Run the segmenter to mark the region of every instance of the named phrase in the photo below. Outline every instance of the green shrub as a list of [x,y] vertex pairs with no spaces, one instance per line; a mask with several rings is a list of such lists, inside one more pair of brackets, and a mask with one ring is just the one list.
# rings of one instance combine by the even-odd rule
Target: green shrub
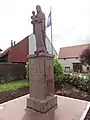
[[88,80],[87,82],[87,86],[89,94],[90,94],[90,72],[87,76]]
[[25,66],[26,72],[26,78],[29,82],[29,63],[27,62]]
[[86,78],[85,79],[83,75],[83,77],[79,77],[78,75],[72,74],[73,75],[68,74],[64,74],[63,78],[64,80],[64,82],[66,82],[82,90],[86,91],[90,91],[90,80]]
[[63,80],[64,71],[58,59],[54,59],[54,79],[55,87],[62,87],[64,83]]

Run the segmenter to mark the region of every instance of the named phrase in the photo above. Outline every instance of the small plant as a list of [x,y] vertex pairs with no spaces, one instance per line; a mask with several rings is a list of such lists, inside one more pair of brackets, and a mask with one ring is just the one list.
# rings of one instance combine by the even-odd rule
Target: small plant
[[64,83],[63,80],[64,71],[58,59],[55,58],[54,61],[54,79],[55,87],[59,87],[58,88],[63,86]]
[[29,63],[27,62],[25,66],[26,72],[26,78],[29,82]]
[[88,88],[89,95],[90,93],[90,74],[87,75],[88,79],[87,83],[88,87],[87,85]]

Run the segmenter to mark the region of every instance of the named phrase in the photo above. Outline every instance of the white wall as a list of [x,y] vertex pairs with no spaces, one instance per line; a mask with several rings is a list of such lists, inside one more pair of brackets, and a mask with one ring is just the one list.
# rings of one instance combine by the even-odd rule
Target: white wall
[[83,65],[82,67],[83,71],[83,72],[87,72],[87,67]]
[[[32,34],[30,35],[29,36],[29,55],[34,54],[34,51],[36,51],[36,43],[35,36],[36,35]],[[51,43],[47,37],[46,38],[46,43],[47,49],[50,55],[51,53],[52,55],[52,47],[53,49],[53,53],[57,58],[57,53],[54,48],[53,48]]]
[[29,34],[29,55],[33,54],[36,49],[36,42],[35,37],[32,33],[30,36]]
[[80,63],[80,61],[79,60],[75,58],[70,58],[72,59],[65,59],[67,60],[61,59],[59,59],[61,64],[62,64],[63,68],[68,67],[70,67],[70,70],[73,70],[73,63]]
[[[79,59],[73,58],[69,59],[63,60],[65,59],[59,59],[61,64],[63,67],[63,68],[68,67],[70,67],[70,70],[73,71],[73,63],[80,63]],[[83,72],[87,72],[87,67],[83,65],[82,64],[82,68]]]

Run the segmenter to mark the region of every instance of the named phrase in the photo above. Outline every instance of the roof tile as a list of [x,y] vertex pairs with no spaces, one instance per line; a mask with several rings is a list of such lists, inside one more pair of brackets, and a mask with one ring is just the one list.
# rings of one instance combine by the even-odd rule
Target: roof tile
[[75,58],[80,56],[81,52],[85,49],[90,46],[90,44],[82,44],[84,45],[80,45],[67,47],[60,48],[59,54],[59,58]]

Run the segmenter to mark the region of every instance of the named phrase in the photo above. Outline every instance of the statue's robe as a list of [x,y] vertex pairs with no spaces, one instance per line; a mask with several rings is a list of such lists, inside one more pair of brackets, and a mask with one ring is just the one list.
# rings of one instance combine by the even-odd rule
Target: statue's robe
[[42,11],[38,13],[37,13],[36,17],[37,19],[35,23],[35,32],[36,42],[36,46],[37,50],[35,51],[39,51],[37,52],[42,51],[46,51],[46,42],[45,44],[46,37],[45,24],[45,15]]

